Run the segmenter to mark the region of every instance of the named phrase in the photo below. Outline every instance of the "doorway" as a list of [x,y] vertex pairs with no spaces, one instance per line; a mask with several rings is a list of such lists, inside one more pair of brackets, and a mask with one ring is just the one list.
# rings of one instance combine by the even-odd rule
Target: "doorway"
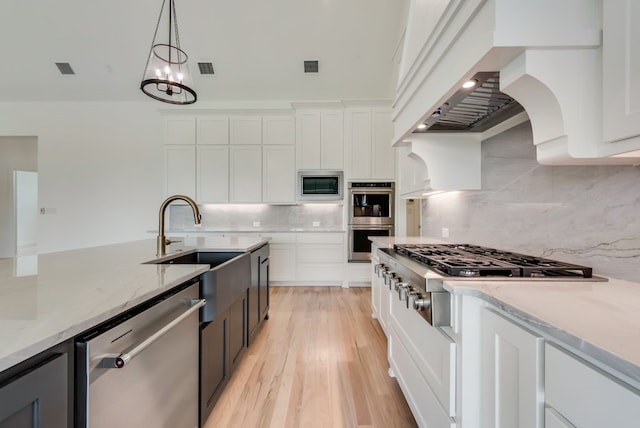
[[406,199],[406,236],[421,236],[421,204],[419,199]]
[[[36,225],[38,216],[37,207],[37,137],[0,137],[0,258],[10,258],[18,255],[18,240],[26,253],[36,251],[37,245],[37,238]],[[18,214],[18,203],[21,207]],[[20,226],[20,232],[18,232],[18,222]]]

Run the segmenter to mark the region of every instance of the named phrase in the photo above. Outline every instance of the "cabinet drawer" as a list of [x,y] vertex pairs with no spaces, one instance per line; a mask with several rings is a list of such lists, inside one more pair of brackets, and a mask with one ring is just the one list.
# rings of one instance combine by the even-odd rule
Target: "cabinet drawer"
[[417,422],[420,427],[439,428],[456,428],[454,420],[447,415],[448,412],[443,409],[429,384],[421,374],[412,356],[415,351],[406,348],[395,329],[391,328],[389,332],[388,341],[390,365]]
[[[397,292],[393,291],[389,294],[389,317],[387,331],[393,330],[409,353],[417,369],[417,373],[422,375],[439,401],[441,405],[450,416],[455,416],[455,394],[456,344],[441,331],[427,323],[415,310],[406,308],[405,300],[399,300]],[[382,293],[386,293],[387,289],[383,288]],[[385,304],[383,297],[381,305]]]
[[341,263],[345,258],[343,252],[343,245],[338,245],[329,244],[325,245],[298,245],[298,262],[316,263],[325,263],[329,262],[334,263]]
[[338,281],[342,282],[343,273],[342,269],[343,267],[341,263],[305,263],[299,262],[297,268],[297,279],[304,281],[329,281],[334,282]]
[[297,242],[301,244],[343,244],[344,233],[308,233],[304,234],[297,234]]
[[550,345],[545,345],[545,399],[547,404],[552,407],[572,424],[580,428],[613,427],[628,427],[637,426],[640,419],[640,395],[636,392],[623,386],[603,373],[589,366],[585,363]]

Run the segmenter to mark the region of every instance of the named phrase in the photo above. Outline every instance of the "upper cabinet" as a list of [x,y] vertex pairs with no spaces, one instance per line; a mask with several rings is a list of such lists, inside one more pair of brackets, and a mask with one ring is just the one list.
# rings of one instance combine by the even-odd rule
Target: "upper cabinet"
[[[543,164],[558,165],[601,164],[638,164],[640,160],[640,32],[634,24],[640,17],[640,4],[634,0],[605,1],[601,0],[532,1],[526,0],[411,0],[400,65],[399,78],[393,109],[394,132],[392,139],[396,145],[408,139],[417,125],[429,117],[459,90],[461,84],[481,71],[499,72],[500,90],[520,103],[531,121],[538,161]],[[440,159],[425,159],[430,170]]]
[[395,152],[391,144],[392,133],[391,110],[386,108],[348,108],[345,112],[345,128],[348,165],[347,169],[347,177],[351,179],[384,179],[391,180],[395,178]]
[[236,145],[258,145],[262,144],[262,118],[259,116],[239,116],[230,118],[230,143]]
[[296,111],[296,135],[297,157],[297,169],[313,169],[342,170],[344,166],[344,114],[342,109],[301,109]]
[[275,115],[271,116],[264,116],[262,119],[262,144],[267,145],[295,145],[295,117],[288,115]]
[[612,151],[625,151],[629,149],[636,150],[640,149],[640,28],[637,24],[640,20],[640,3],[636,0],[620,0],[618,1],[603,1],[603,115],[604,119],[603,126],[604,142],[621,147]]

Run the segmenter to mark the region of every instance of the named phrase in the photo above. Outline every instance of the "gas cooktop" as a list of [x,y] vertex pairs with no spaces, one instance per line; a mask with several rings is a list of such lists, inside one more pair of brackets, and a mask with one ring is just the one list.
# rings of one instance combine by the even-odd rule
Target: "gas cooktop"
[[550,279],[579,278],[592,279],[592,268],[543,258],[474,245],[462,244],[396,244],[393,249],[398,253],[416,261],[443,275],[459,277],[503,277],[507,278],[518,277],[523,279],[544,278]]

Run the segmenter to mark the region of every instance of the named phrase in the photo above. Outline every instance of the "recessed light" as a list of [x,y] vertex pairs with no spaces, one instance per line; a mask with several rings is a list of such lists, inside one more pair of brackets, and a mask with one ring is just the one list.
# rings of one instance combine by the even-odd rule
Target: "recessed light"
[[462,85],[462,87],[466,89],[474,87],[478,82],[478,80],[474,79],[470,80],[469,80]]
[[423,130],[427,128],[427,125],[423,123],[422,123],[417,126],[418,131],[419,130]]

